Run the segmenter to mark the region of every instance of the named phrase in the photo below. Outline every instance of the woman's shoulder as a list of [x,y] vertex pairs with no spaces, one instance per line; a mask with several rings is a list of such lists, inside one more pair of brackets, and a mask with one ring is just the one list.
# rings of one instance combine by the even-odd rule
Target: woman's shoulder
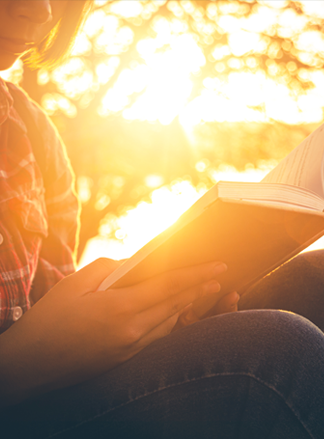
[[21,102],[32,117],[35,123],[41,134],[45,137],[47,133],[55,134],[56,137],[60,137],[58,132],[56,128],[50,119],[46,114],[39,104],[34,101],[22,88],[10,82],[5,82],[8,88],[11,95],[12,95]]
[[71,173],[71,169],[70,162],[67,155],[65,146],[57,129],[49,117],[37,102],[31,99],[29,95],[20,87],[8,82],[6,84],[10,93],[14,98],[14,100],[20,99],[19,100],[31,117],[38,132],[44,149],[47,164],[51,166],[51,172],[55,171],[56,175],[61,174],[66,172]]

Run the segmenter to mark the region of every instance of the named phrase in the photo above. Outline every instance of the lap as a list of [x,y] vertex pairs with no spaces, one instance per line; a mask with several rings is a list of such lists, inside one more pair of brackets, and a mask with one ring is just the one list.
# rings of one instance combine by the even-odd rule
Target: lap
[[[111,438],[181,438],[210,437],[231,438],[255,438],[264,437],[266,432],[273,431],[268,438],[320,437],[323,430],[321,409],[324,405],[324,384],[321,378],[324,359],[324,334],[308,321],[296,315],[275,311],[244,311],[238,313],[219,316],[192,325],[152,344],[128,362],[91,381],[66,389],[60,390],[13,408],[3,413],[12,433],[10,437],[39,438]],[[16,419],[20,419],[20,426],[15,424]],[[13,434],[20,431],[22,436]]]
[[255,309],[279,309],[291,311],[307,318],[324,331],[324,250],[320,250],[302,254],[288,262],[253,286],[247,293],[243,295],[239,303],[240,310]]

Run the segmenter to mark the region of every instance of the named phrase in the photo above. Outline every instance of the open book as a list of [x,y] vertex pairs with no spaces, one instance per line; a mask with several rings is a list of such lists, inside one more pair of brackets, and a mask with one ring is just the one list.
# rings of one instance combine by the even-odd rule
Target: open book
[[[307,247],[324,234],[324,189],[323,185],[324,147],[324,124],[307,138],[259,183],[219,182],[205,194],[170,227],[147,244],[103,281],[98,290],[129,286],[166,271],[211,261],[221,261],[227,264],[228,270],[218,278],[222,288],[222,295],[235,290],[242,294],[247,288]],[[212,314],[212,309],[219,299],[219,295],[200,299],[194,303],[195,311],[200,317]]]

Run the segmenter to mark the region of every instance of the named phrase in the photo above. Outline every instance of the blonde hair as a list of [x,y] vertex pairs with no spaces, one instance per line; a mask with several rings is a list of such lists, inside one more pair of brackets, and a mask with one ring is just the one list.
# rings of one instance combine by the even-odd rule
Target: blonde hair
[[69,53],[80,28],[92,8],[93,4],[93,0],[69,0],[64,15],[57,24],[38,46],[34,48],[25,55],[23,59],[32,69],[35,69],[43,67],[48,68],[53,68],[63,60]]

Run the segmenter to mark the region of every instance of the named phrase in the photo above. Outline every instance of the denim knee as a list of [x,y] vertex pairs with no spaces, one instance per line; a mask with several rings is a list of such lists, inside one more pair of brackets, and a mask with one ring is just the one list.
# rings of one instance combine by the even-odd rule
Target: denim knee
[[239,310],[256,309],[280,309],[290,311],[305,317],[324,331],[324,251],[315,251],[302,254],[285,264],[252,287],[244,294],[239,302]]
[[[307,432],[306,436],[276,435],[268,437],[310,437],[321,438],[323,433],[324,386],[322,372],[324,361],[324,349],[323,334],[315,325],[295,314],[272,310],[258,310],[226,314],[202,321],[174,333],[152,344],[126,363],[89,382],[58,391],[32,403],[23,404],[19,418],[25,420],[21,428],[28,431],[41,430],[38,419],[42,419],[42,428],[65,438],[88,437],[96,431],[102,431],[95,437],[104,437],[115,428],[117,432],[114,437],[123,437],[120,432],[128,425],[125,437],[134,437],[134,425],[145,430],[149,421],[156,429],[163,418],[163,428],[182,419],[194,427],[196,418],[207,430],[226,431],[227,436],[216,434],[201,437],[264,437],[264,435],[228,436],[229,427],[241,419],[249,429],[258,427],[266,421],[273,423],[278,417],[283,421],[276,424],[279,430],[295,425]],[[140,437],[183,437],[179,435],[163,435],[159,431],[154,435]],[[43,431],[30,437],[48,437]],[[13,421],[17,416],[17,407],[12,413]],[[34,419],[33,413],[38,413],[37,423]],[[193,433],[185,437],[200,437]],[[280,418],[284,411],[289,415]],[[291,424],[285,421],[289,418]]]
[[275,310],[256,310],[223,315],[205,323],[213,328],[214,335],[218,340],[214,347],[220,354],[220,358],[215,359],[214,366],[209,373],[238,376],[246,376],[270,389],[278,395],[296,416],[304,427],[316,437],[320,437],[324,430],[323,412],[324,404],[324,377],[323,373],[324,355],[324,335],[316,326],[306,319],[296,314]]

